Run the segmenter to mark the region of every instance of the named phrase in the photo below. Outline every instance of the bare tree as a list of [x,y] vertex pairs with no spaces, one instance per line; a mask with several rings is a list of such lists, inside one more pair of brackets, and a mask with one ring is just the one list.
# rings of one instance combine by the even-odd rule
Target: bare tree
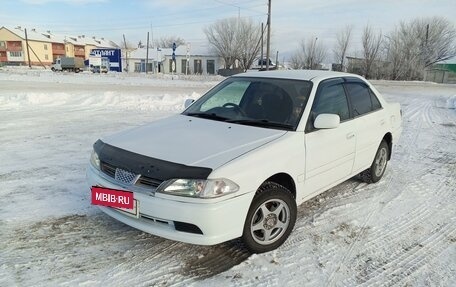
[[310,38],[301,40],[300,46],[291,59],[292,63],[292,66],[301,69],[318,69],[327,56],[327,52],[326,48],[322,42],[323,41],[318,41],[318,37],[314,37]]
[[372,29],[369,25],[366,25],[363,31],[362,40],[363,51],[364,61],[364,75],[366,78],[370,78],[372,72],[373,66],[379,59],[379,54],[382,42],[382,35],[380,31],[376,36]]
[[399,80],[417,80],[423,78],[424,69],[432,65],[437,62],[450,58],[456,54],[456,44],[455,46],[456,30],[454,25],[444,18],[440,17],[433,17],[431,18],[421,18],[415,19],[409,22],[401,22],[395,29],[386,36],[385,47],[386,45],[387,60],[390,64],[389,71],[389,78]]
[[334,57],[337,64],[340,65],[340,71],[343,71],[345,67],[344,63],[347,51],[350,43],[352,31],[352,26],[348,25],[342,29],[337,32],[336,37],[336,45],[333,50]]
[[176,42],[176,46],[184,45],[186,43],[185,40],[177,36],[170,36],[166,37],[161,37],[160,39],[156,40],[153,41],[152,47],[168,48],[172,48],[174,42],[175,44]]
[[389,33],[389,35],[385,35],[385,39],[384,43],[386,52],[386,60],[390,63],[388,73],[388,77],[393,80],[397,80],[401,79],[404,75],[404,71],[403,66],[405,63],[405,59],[403,56],[404,43],[400,37],[400,33],[397,29]]
[[260,50],[260,42],[261,28],[251,20],[246,18],[241,18],[243,19],[239,19],[236,39],[238,48],[238,54],[236,58],[239,60],[240,67],[245,70],[249,69],[252,65],[258,54]]
[[418,39],[410,33],[409,24],[401,23],[399,27],[394,30],[387,35],[386,34],[384,43],[386,52],[386,59],[389,63],[388,76],[390,79],[397,80],[412,80],[419,79],[422,73],[422,69],[417,67],[420,66],[420,52]]
[[239,18],[226,18],[218,21],[203,29],[209,42],[217,54],[224,59],[225,64],[225,68],[230,68],[234,66],[237,59],[240,67],[245,70],[249,69],[258,55],[260,48],[260,38],[261,32],[258,25],[249,19]]
[[420,18],[413,20],[410,24],[411,33],[418,39],[420,47],[421,56],[424,66],[427,67],[437,62],[448,59],[456,55],[456,43],[455,45],[456,31],[454,26],[450,21],[445,18],[436,16],[431,18]]
[[291,64],[291,68],[294,69],[303,69],[304,67],[304,62],[302,58],[302,52],[301,54],[299,50],[292,54],[292,55],[290,59]]
[[225,68],[231,68],[234,64],[238,54],[239,49],[237,41],[237,18],[228,18],[226,19],[219,20],[209,26],[204,28],[204,32],[209,42],[214,49],[217,54],[224,59],[225,64]]

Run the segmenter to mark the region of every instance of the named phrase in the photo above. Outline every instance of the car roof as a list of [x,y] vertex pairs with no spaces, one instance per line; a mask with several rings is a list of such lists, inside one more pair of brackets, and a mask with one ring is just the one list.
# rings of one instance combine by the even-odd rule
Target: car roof
[[288,79],[305,80],[317,82],[325,79],[337,77],[355,77],[365,80],[358,75],[347,73],[330,71],[316,70],[274,70],[272,71],[248,71],[244,73],[234,75],[233,77],[249,77],[272,78]]

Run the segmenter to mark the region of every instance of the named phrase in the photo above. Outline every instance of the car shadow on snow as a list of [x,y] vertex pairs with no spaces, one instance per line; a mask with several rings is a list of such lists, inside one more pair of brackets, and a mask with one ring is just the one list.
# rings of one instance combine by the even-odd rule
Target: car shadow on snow
[[[17,283],[28,285],[71,282],[84,282],[83,278],[96,280],[100,278],[106,278],[107,273],[121,274],[125,272],[135,274],[133,284],[147,282],[153,285],[168,284],[204,279],[228,270],[244,261],[251,255],[243,246],[238,239],[213,246],[199,246],[168,240],[142,232],[117,221],[102,213],[92,214],[75,214],[57,218],[50,218],[27,225],[16,226],[8,225],[4,234],[0,237],[6,245],[4,252],[5,262]],[[42,274],[38,278],[32,274]],[[141,270],[152,270],[148,272],[141,272]]]

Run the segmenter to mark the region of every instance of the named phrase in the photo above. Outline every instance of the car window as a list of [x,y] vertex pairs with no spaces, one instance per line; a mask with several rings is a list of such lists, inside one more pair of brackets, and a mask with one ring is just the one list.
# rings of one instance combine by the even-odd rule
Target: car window
[[349,95],[352,108],[353,116],[356,117],[370,112],[375,110],[372,103],[371,94],[368,87],[363,84],[359,83],[346,83],[346,86],[348,94]]
[[376,110],[381,109],[381,105],[377,97],[372,91],[372,90],[369,89],[369,92],[371,96],[371,98],[373,110]]
[[326,86],[322,88],[317,96],[316,102],[312,110],[314,118],[318,115],[323,113],[328,114],[335,114],[339,115],[341,121],[349,119],[349,111],[348,104],[344,89],[342,84],[333,84],[335,85]]
[[211,109],[215,107],[221,107],[227,103],[233,103],[239,105],[242,98],[246,90],[250,84],[248,81],[235,81],[237,82],[232,82],[225,86],[212,97],[205,102],[201,107],[201,111],[206,111]]
[[291,130],[296,129],[306,105],[312,88],[312,82],[302,80],[256,77],[231,77],[222,82],[204,95],[189,107],[183,114],[196,117],[204,117],[213,120],[225,121],[233,123]]

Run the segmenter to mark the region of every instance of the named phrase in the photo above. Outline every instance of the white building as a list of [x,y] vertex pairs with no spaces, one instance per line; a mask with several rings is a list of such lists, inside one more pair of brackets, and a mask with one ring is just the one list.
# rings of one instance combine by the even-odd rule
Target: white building
[[[148,68],[147,71],[153,73],[162,73],[169,74],[173,73],[180,74],[217,74],[218,69],[223,66],[223,59],[210,50],[208,46],[194,46],[180,45],[175,52],[175,70],[173,71],[172,49],[168,48],[149,48],[147,63]],[[139,48],[126,54],[123,58],[123,65],[125,71],[132,72],[145,72],[146,62],[146,56],[147,52],[146,48]]]

